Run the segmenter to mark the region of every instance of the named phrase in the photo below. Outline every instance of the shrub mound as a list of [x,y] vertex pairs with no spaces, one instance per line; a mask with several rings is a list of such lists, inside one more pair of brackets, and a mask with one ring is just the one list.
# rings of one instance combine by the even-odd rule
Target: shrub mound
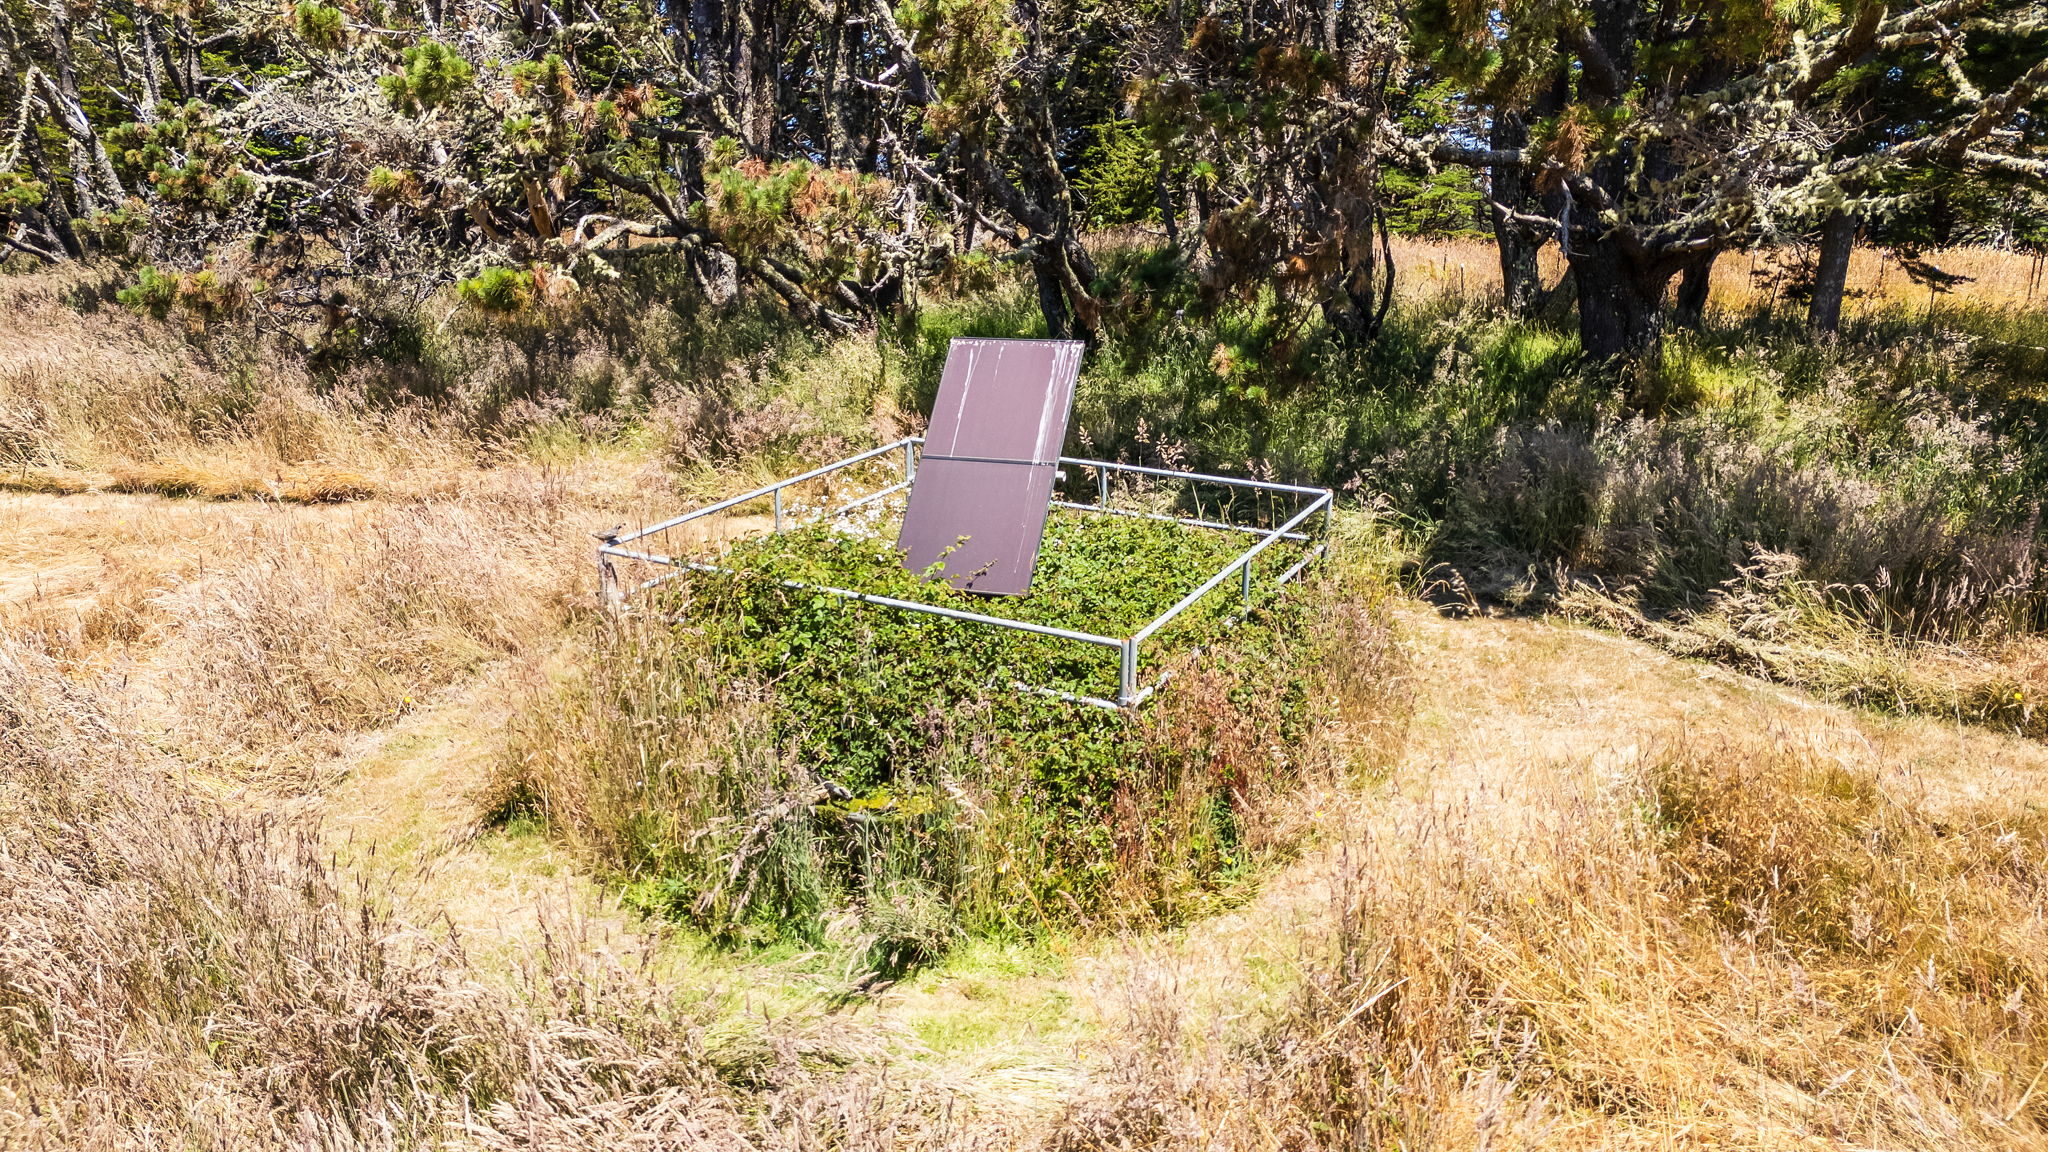
[[1033,596],[1008,602],[969,597],[916,580],[875,540],[817,528],[739,545],[723,573],[699,573],[674,585],[656,609],[613,628],[590,675],[535,712],[549,721],[521,735],[505,808],[525,806],[620,870],[643,905],[687,918],[724,941],[818,943],[835,934],[867,949],[872,974],[887,976],[938,952],[958,933],[1028,934],[1054,926],[1172,922],[1230,897],[1242,877],[1289,848],[1267,817],[1271,799],[1329,760],[1317,735],[1335,711],[1332,693],[1310,693],[1310,674],[1340,642],[1362,678],[1376,674],[1377,600],[1339,566],[1223,628],[1238,598],[1218,592],[1161,651],[1177,651],[1172,687],[1131,715],[1016,691],[1013,682],[1114,685],[1115,652],[853,602],[783,583],[792,579],[940,600],[1111,634],[1127,633],[1182,596],[1248,539],[1137,519],[1056,517]]

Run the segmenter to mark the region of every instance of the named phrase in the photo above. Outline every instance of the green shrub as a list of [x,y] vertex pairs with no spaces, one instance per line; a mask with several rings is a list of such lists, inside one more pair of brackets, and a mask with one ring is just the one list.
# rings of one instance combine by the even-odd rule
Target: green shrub
[[[783,584],[798,577],[899,595],[968,600],[903,572],[872,540],[807,530],[740,546],[726,561],[731,573],[703,573],[680,583],[643,624],[616,633],[588,683],[541,709],[550,727],[526,737],[509,789],[562,836],[583,843],[629,878],[636,901],[735,943],[824,942],[830,924],[853,911],[870,968],[882,978],[933,956],[958,934],[1028,934],[1062,926],[1175,921],[1229,897],[1262,862],[1285,850],[1265,825],[1266,804],[1313,764],[1324,695],[1309,689],[1317,666],[1311,623],[1330,601],[1306,589],[1271,603],[1227,633],[1206,617],[1207,653],[1146,668],[1176,668],[1176,680],[1134,715],[1017,692],[1014,680],[1113,692],[1115,666],[1071,645],[847,601]],[[1124,633],[1179,597],[1221,548],[1234,551],[1240,540],[1138,520],[1101,518],[1099,540],[1054,532],[1032,597],[973,607]]]
[[47,189],[43,183],[13,171],[0,172],[0,212],[9,215],[41,205],[45,200]]
[[158,319],[164,319],[175,305],[179,278],[175,273],[167,275],[148,265],[139,269],[137,283],[116,293],[117,302],[131,309],[148,314]]
[[1159,213],[1159,153],[1147,139],[1143,127],[1133,121],[1115,120],[1098,123],[1093,142],[1084,150],[1075,184],[1085,206],[1085,218],[1094,226],[1112,226],[1157,220]]
[[187,273],[164,273],[151,265],[139,269],[137,284],[116,292],[116,298],[122,305],[160,320],[175,312],[185,313],[199,329],[212,322],[246,313],[255,297],[266,289],[262,281],[251,281],[210,268]]
[[340,10],[315,0],[300,0],[292,10],[292,29],[308,46],[324,51],[334,51],[342,46],[346,35],[345,17]]
[[[1860,314],[1835,344],[1818,343],[1778,310],[1716,318],[1704,332],[1679,334],[1631,380],[1615,380],[1583,365],[1573,336],[1452,299],[1401,305],[1373,346],[1353,349],[1322,338],[1314,325],[1287,338],[1263,325],[1258,301],[1195,308],[1185,272],[1171,251],[1130,244],[1102,251],[1097,291],[1110,302],[1100,348],[1085,361],[1072,423],[1086,453],[1218,471],[1268,470],[1280,477],[1379,493],[1422,532],[1427,564],[1454,564],[1483,595],[1528,586],[1532,572],[1564,569],[1627,592],[1648,613],[1697,611],[1761,549],[1797,555],[1819,585],[1870,591],[1871,622],[1895,634],[1957,639],[2048,627],[2048,522],[2039,515],[2048,480],[2048,395],[2038,381],[2048,324],[2017,309],[1954,307],[1936,329],[1916,310]],[[905,407],[928,407],[949,336],[1027,330],[1028,296],[1017,289],[934,305],[897,339],[906,352]]]

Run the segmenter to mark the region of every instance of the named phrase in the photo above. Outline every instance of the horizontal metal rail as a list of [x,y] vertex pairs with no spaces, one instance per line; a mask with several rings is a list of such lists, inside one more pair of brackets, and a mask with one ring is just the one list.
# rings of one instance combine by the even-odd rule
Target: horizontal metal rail
[[674,580],[687,573],[688,569],[684,568],[677,568],[668,572],[641,582],[635,585],[634,591],[645,591]]
[[601,545],[598,550],[599,556],[607,556],[675,567],[679,562],[670,556],[625,549],[610,545]]
[[[964,621],[1038,634],[1105,647],[1120,648],[1126,643],[1125,639],[948,608],[942,606],[784,578],[776,583],[792,589],[816,591],[844,598]],[[690,562],[683,566],[694,571],[730,575],[736,575],[733,569],[697,562]]]
[[1276,586],[1285,584],[1290,581],[1303,571],[1311,563],[1327,553],[1327,545],[1319,544],[1280,576],[1275,582]]
[[1085,704],[1112,711],[1121,711],[1123,706],[1115,701],[1101,697],[1064,691],[1030,684],[1020,681],[1011,681],[1011,687],[1016,691],[1059,699],[1071,703]]
[[1190,482],[1201,482],[1233,487],[1248,488],[1307,496],[1328,493],[1328,489],[1180,471],[1080,458],[1060,457],[1058,463],[1122,472],[1126,472]]
[[[1097,470],[1099,498],[1094,504],[1055,499],[1053,506],[1089,513],[1116,515],[1254,535],[1260,538],[1175,604],[1127,637],[1114,637],[787,578],[777,584],[862,603],[1118,650],[1118,690],[1115,700],[1016,681],[1010,686],[1019,691],[1112,710],[1134,708],[1151,697],[1174,676],[1169,669],[1140,689],[1138,675],[1143,645],[1165,626],[1236,575],[1243,585],[1246,613],[1252,606],[1252,566],[1261,554],[1282,541],[1308,543],[1318,538],[1303,526],[1318,512],[1323,512],[1322,540],[1270,584],[1282,588],[1326,552],[1335,494],[1327,489],[1061,456],[1057,464]],[[912,435],[605,541],[597,550],[601,587],[618,590],[610,562],[616,559],[669,567],[672,571],[632,586],[642,592],[689,571],[734,575],[732,568],[620,546],[769,496],[776,501],[775,531],[781,531],[786,518],[782,497],[784,489],[902,450],[902,479],[814,517],[826,521],[913,487],[924,438]],[[1269,528],[1109,506],[1109,474],[1128,473],[1170,480],[1314,498],[1283,523]],[[1224,626],[1236,623],[1243,616],[1232,616]]]
[[917,437],[908,437],[742,494],[615,538],[613,543],[627,543],[655,533],[666,531],[698,518],[722,511],[765,497],[772,496],[784,488],[829,474],[855,464],[884,455],[922,440]]
[[907,491],[912,485],[908,479],[888,486],[876,492],[841,506],[821,516],[821,520],[840,516],[855,509],[902,491]]
[[1143,627],[1131,639],[1141,643],[1187,609],[1200,600],[1268,548],[1283,538],[1282,533],[1293,531],[1331,500],[1331,494],[1324,489],[1315,501],[1252,546],[1169,609]]
[[[1089,504],[1063,500],[1053,500],[1051,506],[1093,513],[1144,519],[1196,527],[1256,535],[1269,534],[1270,529],[1195,518],[1106,507],[1098,504]],[[1305,541],[1312,538],[1301,531],[1284,534],[1283,539]]]

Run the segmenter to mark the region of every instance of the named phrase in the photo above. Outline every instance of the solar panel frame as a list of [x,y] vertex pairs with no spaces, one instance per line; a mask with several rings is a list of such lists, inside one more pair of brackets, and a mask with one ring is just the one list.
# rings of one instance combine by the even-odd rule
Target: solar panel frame
[[952,342],[897,543],[909,570],[922,573],[938,562],[945,580],[957,589],[1018,596],[1028,591],[1049,510],[1054,472],[1064,440],[1084,345],[1077,341],[960,338]]

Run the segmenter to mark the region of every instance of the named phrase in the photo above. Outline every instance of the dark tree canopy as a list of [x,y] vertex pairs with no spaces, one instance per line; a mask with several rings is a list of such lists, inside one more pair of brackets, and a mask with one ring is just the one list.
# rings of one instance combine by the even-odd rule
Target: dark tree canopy
[[1391,300],[1390,230],[1494,226],[1512,305],[1524,303],[1538,245],[1558,242],[1577,280],[1583,348],[1594,357],[1634,356],[1658,340],[1667,285],[1723,250],[1812,234],[1832,220],[1904,241],[1998,222],[2007,243],[2041,227],[2021,210],[2048,170],[2039,152],[2048,34],[2037,8],[1999,0],[1836,6],[1657,2],[1360,5],[1329,0],[689,0],[423,0],[413,3],[241,0],[0,0],[0,114],[10,131],[0,162],[0,223],[9,248],[37,261],[122,260],[141,266],[158,302],[221,308],[260,288],[266,307],[344,318],[392,291],[421,296],[455,282],[478,308],[513,311],[654,260],[673,264],[709,299],[760,293],[823,331],[852,331],[914,301],[920,281],[997,261],[1025,269],[1051,333],[1094,337],[1113,301],[1087,232],[1103,225],[1147,228],[1196,308],[1265,299],[1282,331],[1370,341]]
[[[1495,205],[1505,232],[1556,237],[1578,281],[1582,342],[1590,355],[1631,355],[1655,344],[1665,290],[1674,276],[1726,249],[1801,234],[1852,197],[1873,197],[1900,182],[1986,171],[2033,179],[2048,171],[2034,154],[2048,61],[2036,7],[1962,0],[1916,5],[1796,6],[1608,0],[1578,7],[1541,2],[1482,8],[1434,0],[1417,8],[1411,31],[1418,61],[1467,91],[1475,123],[1450,126],[1428,152],[1432,160],[1489,168],[1508,192]],[[1911,107],[1889,102],[1881,115],[1858,114],[1873,75],[1915,92]],[[1925,87],[1908,79],[1929,75],[1943,82]],[[1479,124],[1493,132],[1482,145]]]

